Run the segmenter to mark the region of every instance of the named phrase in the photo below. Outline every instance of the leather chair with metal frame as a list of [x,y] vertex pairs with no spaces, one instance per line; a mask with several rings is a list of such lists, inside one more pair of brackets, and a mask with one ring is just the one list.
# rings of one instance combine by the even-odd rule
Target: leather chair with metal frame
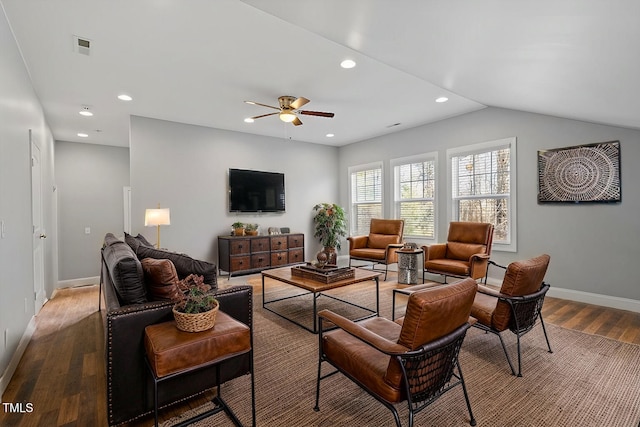
[[404,220],[386,219],[375,219],[371,219],[369,235],[357,236],[348,237],[349,245],[349,266],[351,267],[352,260],[368,261],[373,263],[373,268],[377,264],[385,264],[385,281],[387,277],[389,264],[397,263],[397,250],[403,247],[402,239],[403,239]]
[[[462,387],[472,427],[476,425],[458,359],[460,348],[470,325],[470,311],[478,285],[471,278],[448,286],[440,286],[413,293],[409,298],[406,315],[401,323],[377,317],[357,322],[353,322],[328,310],[320,311],[319,356],[315,410],[319,412],[320,381],[340,371],[389,409],[393,414],[397,427],[402,426],[395,404],[406,401],[409,409],[409,426],[413,425],[414,415],[424,409],[444,393],[458,385]],[[337,369],[321,375],[323,361]],[[328,331],[322,331],[326,321],[338,327]]]
[[538,318],[543,330],[549,353],[553,353],[551,348],[541,312],[545,295],[551,286],[543,281],[550,259],[549,255],[545,254],[528,260],[514,262],[505,267],[491,262],[491,264],[506,269],[502,285],[499,291],[480,284],[470,313],[477,321],[474,326],[488,332],[498,335],[513,375],[517,375],[507,351],[501,332],[508,329],[517,336],[518,370],[517,376],[521,378],[521,351],[520,338],[534,327]]
[[451,222],[446,243],[423,246],[424,254],[423,282],[426,273],[443,275],[445,284],[447,276],[478,279],[486,276],[491,250],[494,227],[491,223],[467,222]]

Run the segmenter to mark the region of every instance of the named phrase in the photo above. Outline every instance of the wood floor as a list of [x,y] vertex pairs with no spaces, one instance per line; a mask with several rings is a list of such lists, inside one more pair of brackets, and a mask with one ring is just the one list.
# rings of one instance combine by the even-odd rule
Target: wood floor
[[[98,297],[97,285],[60,290],[44,307],[36,319],[36,331],[7,389],[2,397],[2,402],[15,404],[21,402],[25,413],[7,413],[3,406],[0,410],[0,426],[106,426],[104,348],[104,338],[102,314],[97,311]],[[612,309],[547,297],[545,301],[543,311],[545,322],[630,343],[640,344],[640,313]],[[212,397],[205,395],[199,398],[161,413],[161,421],[168,419],[190,408],[199,406]],[[153,426],[153,419],[148,417],[134,424],[134,426]],[[28,412],[27,403],[32,404],[33,411]],[[257,286],[255,292],[261,291]]]

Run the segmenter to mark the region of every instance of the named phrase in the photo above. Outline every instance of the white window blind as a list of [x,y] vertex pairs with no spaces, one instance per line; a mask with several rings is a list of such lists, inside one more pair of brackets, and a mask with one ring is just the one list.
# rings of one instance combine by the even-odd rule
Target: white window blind
[[436,154],[429,154],[410,158],[391,160],[394,167],[395,210],[396,218],[405,220],[404,231],[405,236],[419,237],[431,239],[435,239],[435,205],[436,183]]
[[515,250],[515,138],[507,139],[469,146],[448,151],[451,169],[451,187],[452,219],[459,221],[488,222],[495,226],[493,245],[503,245],[504,250]]
[[365,235],[369,233],[370,222],[372,218],[382,218],[382,164],[374,164],[365,166],[350,168],[351,184],[351,235]]

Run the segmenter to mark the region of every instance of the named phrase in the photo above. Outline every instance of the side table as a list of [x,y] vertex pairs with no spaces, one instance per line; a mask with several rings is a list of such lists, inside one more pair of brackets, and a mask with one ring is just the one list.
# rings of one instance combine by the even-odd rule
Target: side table
[[420,255],[424,253],[422,249],[417,249],[405,250],[401,249],[396,252],[398,257],[398,284],[418,284],[418,275]]

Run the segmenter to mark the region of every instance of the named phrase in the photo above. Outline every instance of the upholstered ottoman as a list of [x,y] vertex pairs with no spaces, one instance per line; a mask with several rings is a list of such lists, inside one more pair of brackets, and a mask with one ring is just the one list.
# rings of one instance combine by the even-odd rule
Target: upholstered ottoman
[[[155,425],[158,426],[158,385],[163,381],[190,372],[214,365],[219,368],[221,362],[252,351],[252,336],[250,328],[219,310],[216,319],[215,327],[207,331],[195,333],[179,331],[174,321],[151,325],[145,328],[144,344],[146,353],[146,361],[154,383],[154,405]],[[218,380],[213,386],[217,387],[216,394],[212,401],[214,405],[213,409],[188,420],[179,425],[186,425],[205,418],[224,410],[237,426],[241,426],[239,420],[220,396],[220,384]],[[251,364],[250,371],[251,377],[252,421],[255,426],[255,394],[253,372],[253,358],[251,355]],[[221,374],[215,375],[219,379]]]

